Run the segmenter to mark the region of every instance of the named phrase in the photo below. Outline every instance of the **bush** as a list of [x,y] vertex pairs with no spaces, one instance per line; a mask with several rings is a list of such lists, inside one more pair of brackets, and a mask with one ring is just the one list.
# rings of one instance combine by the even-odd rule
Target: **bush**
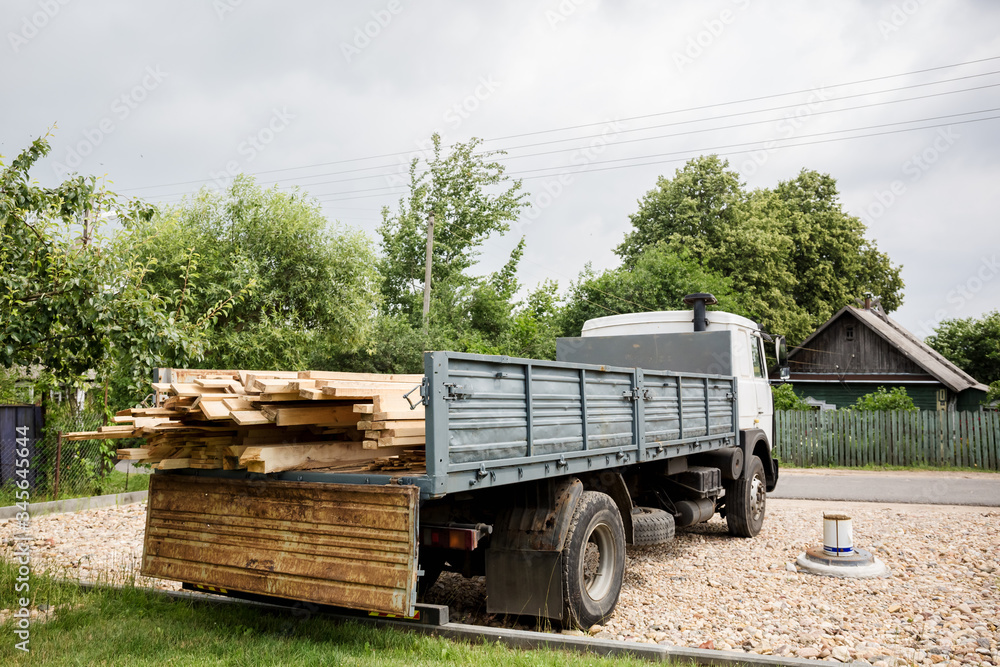
[[806,411],[815,409],[795,393],[791,384],[786,383],[771,386],[775,411],[787,411],[791,410]]
[[911,397],[909,397],[904,387],[895,387],[887,391],[885,387],[880,386],[876,391],[865,395],[858,398],[854,406],[849,409],[875,411],[904,410],[914,411],[918,409],[915,405]]

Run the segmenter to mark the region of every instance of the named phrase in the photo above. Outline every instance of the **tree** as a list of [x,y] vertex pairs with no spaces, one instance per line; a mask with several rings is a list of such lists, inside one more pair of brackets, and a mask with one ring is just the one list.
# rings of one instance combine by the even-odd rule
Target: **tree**
[[597,273],[588,264],[576,282],[571,285],[560,319],[562,335],[578,336],[586,320],[620,313],[688,309],[682,300],[685,295],[697,292],[711,292],[720,302],[715,308],[741,314],[746,313],[729,280],[701,266],[683,252],[674,252],[661,242],[647,248],[636,256],[632,264]]
[[474,138],[466,144],[456,144],[445,156],[439,135],[433,134],[433,155],[423,166],[417,157],[411,162],[409,196],[401,199],[395,215],[386,207],[382,211],[383,221],[379,229],[383,257],[381,271],[387,310],[412,315],[421,315],[428,217],[434,215],[434,243],[432,255],[432,292],[454,292],[473,282],[467,272],[475,263],[479,246],[494,233],[505,233],[526,203],[520,180],[510,181],[500,163],[490,160],[495,152],[475,152],[482,140]]
[[152,263],[147,283],[158,294],[172,294],[186,284],[185,298],[176,300],[178,314],[189,309],[197,310],[249,284],[252,291],[239,304],[217,318],[208,341],[204,364],[216,368],[325,369],[335,356],[370,345],[379,301],[377,262],[372,243],[363,233],[329,224],[314,201],[299,193],[260,188],[251,177],[240,175],[225,192],[202,191],[192,200],[161,212],[139,230],[141,252]]
[[[95,178],[73,177],[50,189],[30,183],[28,173],[33,164],[50,151],[46,137],[39,138],[0,172],[0,361],[0,367],[41,367],[55,383],[72,383],[94,370],[102,380],[117,366],[124,371],[133,388],[149,380],[154,366],[186,364],[202,355],[207,324],[233,306],[240,296],[229,292],[199,310],[176,307],[185,291],[154,294],[145,282],[149,268],[136,253],[135,229],[152,215],[152,209],[137,201],[123,201],[99,187]],[[104,235],[112,219],[120,228],[113,239]]]
[[1000,381],[1000,310],[995,310],[978,318],[959,318],[942,321],[925,341],[928,345],[980,382],[989,384]]
[[885,387],[879,386],[876,391],[859,397],[853,407],[848,409],[867,411],[882,411],[901,410],[914,411],[918,409],[904,387],[895,387],[887,391]]
[[[382,287],[386,297],[379,321],[380,339],[364,352],[344,359],[345,365],[358,369],[379,366],[383,359],[392,358],[395,370],[422,370],[421,349],[443,349],[515,356],[554,357],[556,284],[544,283],[523,301],[516,300],[521,288],[515,276],[524,250],[523,238],[500,270],[485,276],[473,275],[481,244],[493,234],[504,234],[526,204],[520,181],[510,181],[502,165],[490,159],[496,153],[478,152],[479,139],[444,150],[439,136],[433,135],[433,153],[425,163],[415,159],[411,164],[408,196],[400,200],[396,213],[384,208],[380,231]],[[423,331],[422,306],[428,216],[435,216],[429,329]]]
[[648,192],[631,218],[634,229],[617,249],[626,266],[636,261],[645,248],[661,241],[676,252],[685,251],[703,268],[729,278],[752,318],[797,343],[840,308],[865,294],[878,294],[888,312],[902,303],[900,270],[864,236],[865,228],[859,219],[843,212],[833,178],[805,169],[794,179],[774,187],[746,193],[737,173],[728,168],[728,162],[713,155],[692,159],[670,179],[659,177],[656,188]]
[[814,324],[822,323],[844,306],[867,293],[880,296],[883,309],[887,312],[895,311],[902,303],[903,283],[900,274],[901,266],[893,266],[888,256],[878,251],[873,241],[865,238],[866,227],[860,219],[843,211],[835,181],[831,176],[803,168],[795,179],[780,183],[774,191],[786,207],[784,231],[794,244],[790,257],[792,272],[798,279],[795,301],[815,318]]
[[816,409],[795,393],[792,385],[787,383],[772,385],[773,409],[776,411],[810,411]]

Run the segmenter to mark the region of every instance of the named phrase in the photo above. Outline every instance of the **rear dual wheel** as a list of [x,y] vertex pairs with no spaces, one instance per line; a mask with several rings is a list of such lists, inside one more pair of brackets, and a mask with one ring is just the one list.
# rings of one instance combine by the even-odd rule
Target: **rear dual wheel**
[[619,509],[607,494],[586,490],[580,498],[570,524],[564,547],[562,581],[564,605],[563,623],[570,627],[574,626],[586,629],[597,623],[603,623],[613,612],[619,597],[625,568],[625,539],[624,528]]

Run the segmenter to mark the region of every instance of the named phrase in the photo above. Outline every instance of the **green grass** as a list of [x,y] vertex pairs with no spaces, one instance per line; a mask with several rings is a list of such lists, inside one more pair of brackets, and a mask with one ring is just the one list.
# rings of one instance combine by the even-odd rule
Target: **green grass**
[[[148,490],[150,475],[131,473],[127,474],[113,470],[98,481],[88,480],[61,480],[58,499],[51,493],[44,490],[36,490],[31,492],[30,503],[42,502],[100,495],[106,495],[137,491]],[[13,505],[16,501],[15,493],[16,489],[11,483],[0,488],[0,507]]]
[[[133,588],[84,591],[72,585],[59,583],[45,577],[31,578],[35,602],[50,605],[56,609],[49,621],[33,623],[30,629],[30,655],[16,649],[10,622],[0,629],[0,664],[93,665],[346,665],[366,666],[397,665],[475,665],[483,667],[520,667],[602,665],[622,667],[649,664],[639,659],[609,659],[567,652],[513,650],[498,644],[475,645],[354,623],[340,624],[319,617],[299,618],[238,605],[220,606],[171,599]],[[14,605],[16,567],[0,560],[0,605],[9,609]]]

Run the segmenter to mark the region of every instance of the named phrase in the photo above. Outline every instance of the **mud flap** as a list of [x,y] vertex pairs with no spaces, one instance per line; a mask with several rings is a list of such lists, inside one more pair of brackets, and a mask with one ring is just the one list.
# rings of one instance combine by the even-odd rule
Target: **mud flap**
[[214,478],[182,475],[156,474],[151,477],[141,575],[294,600],[395,614],[413,615],[416,597],[419,488],[412,486],[374,486]]
[[502,551],[490,549],[486,555],[487,612],[491,614],[503,613],[555,619],[561,618],[563,613],[563,597],[561,573],[562,567],[562,551]]

